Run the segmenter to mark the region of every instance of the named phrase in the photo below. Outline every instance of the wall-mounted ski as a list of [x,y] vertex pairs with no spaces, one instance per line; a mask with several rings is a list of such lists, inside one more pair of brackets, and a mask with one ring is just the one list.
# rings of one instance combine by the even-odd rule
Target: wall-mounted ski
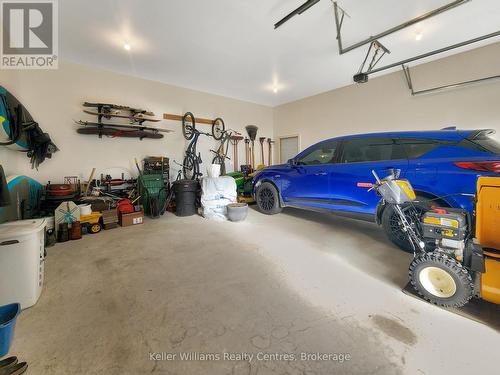
[[131,123],[155,122],[158,122],[162,120],[157,119],[147,118],[142,115],[124,115],[120,114],[117,112],[97,112],[86,110],[84,110],[85,113],[98,116],[102,116],[102,117],[107,119],[116,118],[120,118],[129,119]]
[[169,133],[174,131],[172,130],[159,128],[141,125],[135,124],[124,124],[106,123],[102,123],[83,121],[79,120],[74,122],[78,124],[78,125],[87,126],[99,126],[114,127],[127,129],[144,130],[145,130],[153,132],[162,132]]
[[[145,122],[158,122],[162,120],[146,117],[144,116],[155,116],[152,112],[147,110],[114,104],[100,103],[92,103],[86,102],[82,105],[85,107],[96,108],[96,111],[84,110],[84,112],[97,117],[97,122],[81,121],[74,122],[82,127],[76,130],[80,134],[94,134],[102,138],[102,136],[115,137],[131,137],[143,139],[145,138],[160,139],[164,137],[163,133],[168,133],[173,131],[167,129],[144,125]],[[124,124],[109,122],[103,122],[103,120],[110,120],[114,118],[121,118],[130,120],[130,124]],[[123,110],[125,113],[121,113]]]
[[99,135],[99,137],[105,136],[112,137],[127,137],[143,139],[145,138],[158,139],[164,138],[162,134],[156,133],[150,131],[142,130],[131,130],[117,129],[116,127],[100,126],[91,126],[87,127],[83,127],[76,130],[80,134],[88,134]]
[[111,112],[111,110],[125,110],[129,111],[133,114],[135,115],[140,114],[148,116],[154,116],[153,112],[142,109],[134,108],[132,107],[113,104],[105,103],[94,103],[86,102],[82,105],[85,107],[98,108],[98,112]]

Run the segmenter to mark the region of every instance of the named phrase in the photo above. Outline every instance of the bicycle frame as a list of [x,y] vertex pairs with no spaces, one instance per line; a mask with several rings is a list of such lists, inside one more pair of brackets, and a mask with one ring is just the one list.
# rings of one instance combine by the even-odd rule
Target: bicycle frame
[[[193,128],[189,128],[193,133],[193,137],[188,146],[186,150],[183,165],[183,173],[185,179],[197,179],[203,175],[200,171],[200,167],[199,166],[202,162],[201,153],[197,152],[197,143],[201,134],[211,136],[209,133],[201,132]],[[188,176],[187,171],[192,171],[192,176]]]
[[195,134],[193,138],[189,144],[186,150],[186,155],[191,155],[197,158],[198,158],[198,162],[200,163],[202,162],[201,158],[201,154],[199,155],[197,155],[197,144],[199,137],[201,133],[197,131],[195,131]]
[[221,170],[222,174],[225,174],[225,160],[231,160],[231,158],[227,156],[229,149],[231,137],[235,134],[241,134],[233,130],[229,129],[224,131],[222,137],[221,142],[217,150],[211,150],[215,155],[213,159],[213,163],[217,162],[221,164]]
[[227,159],[225,158],[230,159],[227,155],[229,148],[229,141],[232,135],[232,132],[224,132],[223,138],[221,139],[221,143],[216,151],[212,150],[210,150],[216,154],[216,155],[221,157],[222,160]]

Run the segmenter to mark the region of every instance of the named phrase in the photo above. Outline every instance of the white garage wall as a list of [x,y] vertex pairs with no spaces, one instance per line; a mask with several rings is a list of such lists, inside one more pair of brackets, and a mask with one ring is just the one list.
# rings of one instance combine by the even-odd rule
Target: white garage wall
[[[227,125],[244,133],[244,125],[255,124],[259,126],[259,136],[272,137],[299,135],[299,148],[303,149],[319,140],[340,135],[377,131],[435,129],[453,125],[463,128],[492,128],[500,130],[500,81],[419,97],[410,96],[402,71],[372,79],[366,84],[346,87],[273,108],[185,89],[66,62],[57,71],[0,71],[0,83],[13,93],[28,109],[45,131],[49,132],[61,151],[55,154],[54,158],[43,163],[38,172],[30,170],[28,157],[0,146],[0,162],[8,174],[26,174],[44,183],[48,180],[57,182],[67,175],[78,175],[85,179],[95,165],[99,172],[115,167],[124,168],[135,174],[134,157],[140,159],[149,155],[164,155],[181,162],[186,144],[182,136],[180,122],[163,121],[161,125],[175,130],[174,134],[167,134],[163,140],[109,139],[77,134],[73,119],[93,120],[91,116],[82,113],[82,101],[104,101],[148,108],[160,116],[165,112],[181,114],[188,110],[197,116],[211,118],[222,115]],[[500,63],[500,43],[498,43],[412,68],[414,85],[417,89],[498,74]],[[204,162],[212,161],[212,154],[208,151],[217,143],[202,136],[199,146]],[[241,141],[239,149],[240,165],[244,160],[244,145]],[[273,161],[279,161],[279,150],[276,146]],[[257,145],[256,162],[260,161],[260,151]],[[205,131],[210,131],[209,125],[200,125]],[[173,165],[172,174],[177,169]]]
[[[226,126],[238,130],[245,136],[244,126],[252,123],[260,128],[257,137],[273,137],[273,108],[176,87],[66,62],[60,64],[60,69],[52,71],[0,71],[0,83],[14,94],[24,105],[44,130],[49,133],[60,150],[50,159],[41,164],[38,172],[30,169],[29,160],[24,154],[8,150],[4,147],[0,147],[0,162],[6,170],[6,174],[24,174],[32,177],[43,183],[50,179],[54,183],[62,180],[64,176],[77,175],[86,179],[94,166],[100,172],[115,167],[124,168],[136,175],[136,169],[132,161],[151,155],[158,156],[163,155],[182,163],[186,143],[182,135],[180,122],[164,121],[157,125],[173,129],[175,133],[166,134],[163,140],[144,140],[121,138],[112,139],[108,138],[99,139],[95,136],[77,134],[73,119],[93,121],[95,117],[83,113],[81,104],[85,101],[114,103],[149,109],[161,118],[164,113],[182,114],[189,110],[199,117],[210,118],[221,117],[225,120]],[[199,150],[205,163],[211,162],[213,155],[209,150],[215,148],[217,141],[200,136]],[[240,141],[239,154],[239,163],[244,163],[244,143]],[[211,132],[211,126],[200,124],[198,128]],[[178,167],[171,164],[171,171],[174,176]],[[232,157],[232,145],[228,156]],[[228,165],[228,170],[232,170],[232,165]],[[257,162],[261,158],[256,156]]]
[[[337,136],[360,133],[386,131],[439,129],[450,126],[466,129],[493,128],[500,132],[500,80],[449,91],[421,96],[412,97],[407,87],[403,72],[399,71],[385,76],[370,79],[368,83],[361,85],[353,85],[276,107],[274,114],[274,133],[276,137],[299,134],[301,151],[319,140]],[[500,43],[491,45],[411,68],[415,90],[500,74]],[[275,157],[279,157],[279,150],[275,150]]]

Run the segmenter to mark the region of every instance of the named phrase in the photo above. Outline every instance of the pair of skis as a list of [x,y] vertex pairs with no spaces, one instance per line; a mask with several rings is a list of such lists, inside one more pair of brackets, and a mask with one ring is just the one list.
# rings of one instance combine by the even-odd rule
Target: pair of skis
[[154,116],[154,113],[146,110],[125,106],[112,104],[100,103],[94,103],[86,102],[82,105],[85,107],[97,108],[99,112],[112,112],[113,110],[118,111],[130,111],[133,116],[140,115],[150,116]]
[[109,136],[114,137],[127,137],[144,139],[142,138],[160,139],[164,137],[160,132],[172,132],[171,130],[155,128],[142,125],[109,124],[98,123],[94,122],[82,121],[75,121],[75,123],[84,127],[77,129],[78,134],[92,134]]
[[[94,134],[102,137],[103,135],[111,137],[127,137],[145,139],[143,138],[159,139],[164,138],[162,132],[167,133],[172,132],[172,130],[158,128],[150,126],[144,125],[145,122],[158,122],[161,120],[145,117],[146,116],[154,116],[154,113],[146,110],[113,104],[97,103],[93,103],[85,102],[82,106],[87,107],[96,108],[96,111],[84,110],[85,113],[97,116],[98,122],[80,121],[75,121],[75,123],[84,127],[77,129],[78,134]],[[131,122],[128,124],[102,123],[102,119],[111,119],[113,118],[122,118],[127,119]],[[121,114],[120,111],[129,111],[131,114]]]

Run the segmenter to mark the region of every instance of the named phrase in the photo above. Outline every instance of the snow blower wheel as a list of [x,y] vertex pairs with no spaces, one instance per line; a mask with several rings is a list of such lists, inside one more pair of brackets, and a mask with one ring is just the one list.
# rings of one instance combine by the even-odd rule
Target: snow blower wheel
[[462,307],[473,297],[473,281],[471,276],[467,269],[463,267],[460,263],[441,252],[435,251],[436,252],[422,253],[416,256],[410,265],[409,274],[411,283],[416,290],[425,300],[442,307]]

